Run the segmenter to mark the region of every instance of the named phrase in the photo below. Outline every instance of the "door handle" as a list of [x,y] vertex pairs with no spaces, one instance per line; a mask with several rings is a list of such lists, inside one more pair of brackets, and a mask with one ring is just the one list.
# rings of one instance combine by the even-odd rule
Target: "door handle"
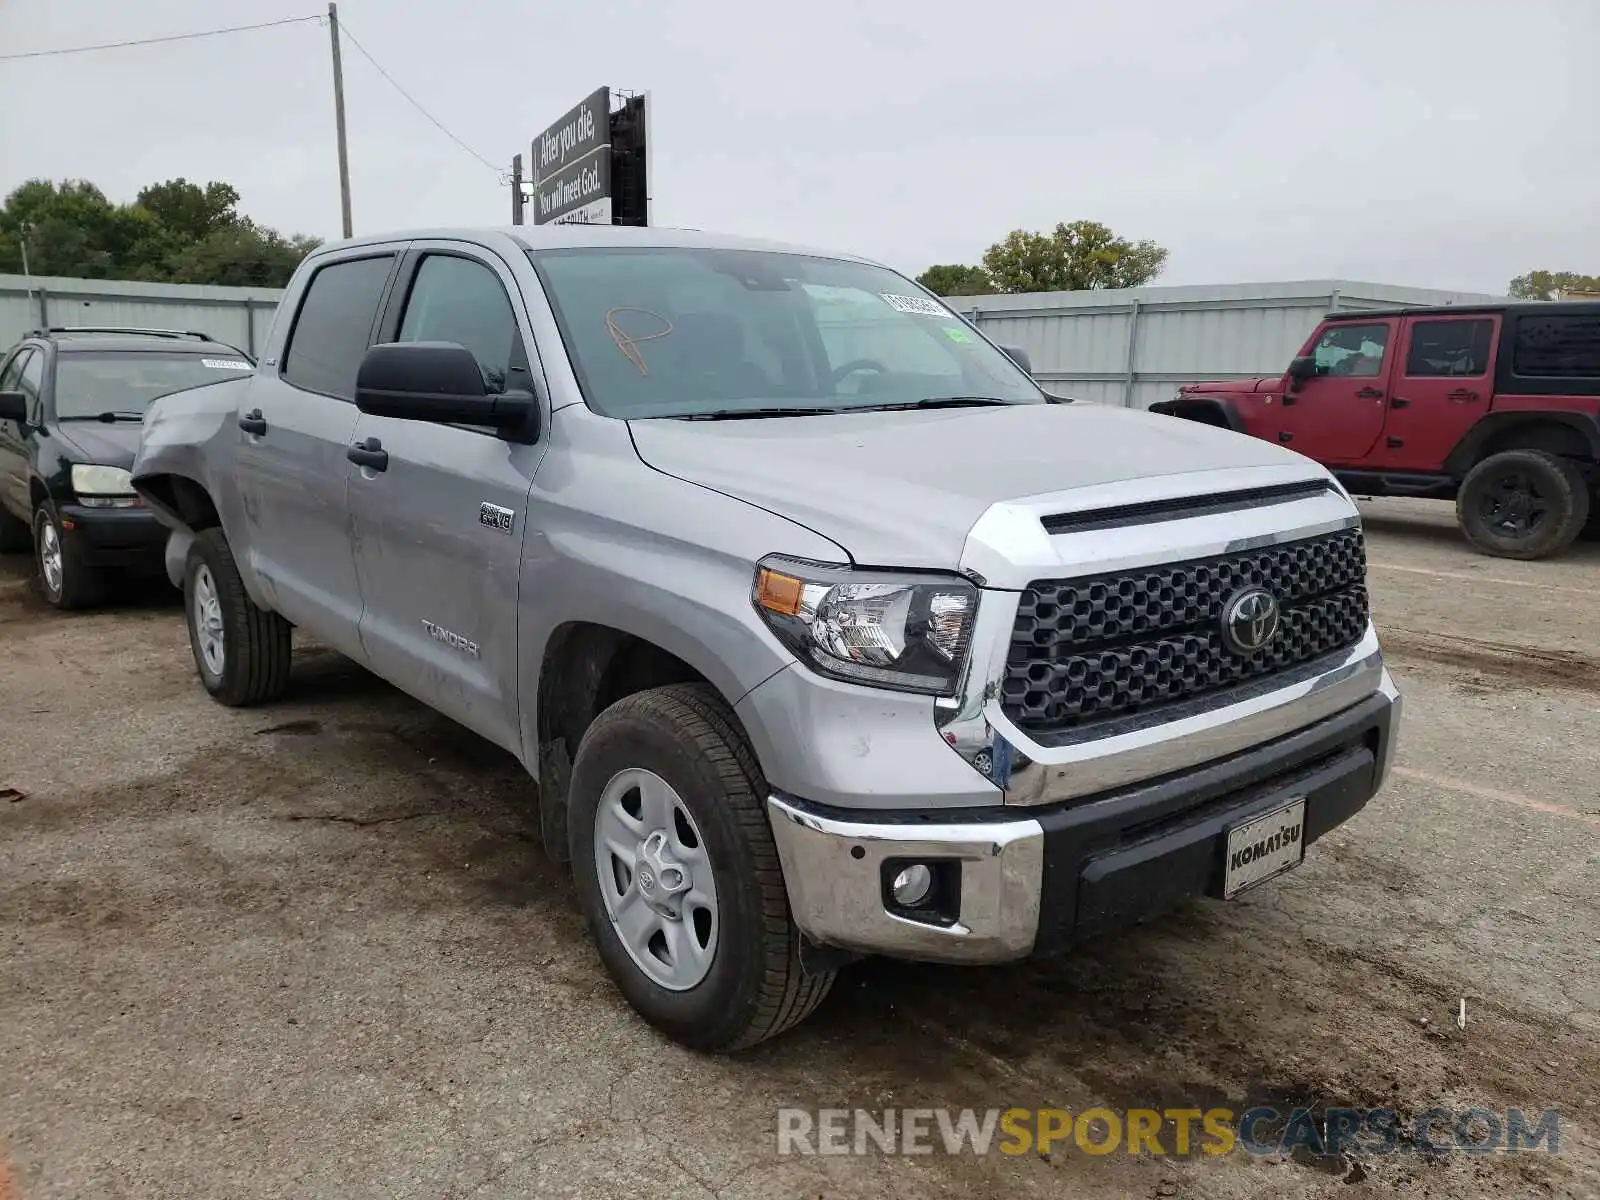
[[238,417],[238,424],[241,429],[248,433],[255,435],[264,435],[267,431],[267,423],[260,409],[256,408]]
[[389,458],[388,452],[382,448],[381,441],[375,437],[370,437],[361,442],[356,443],[347,448],[347,457],[351,462],[376,471],[386,471]]
[[1290,433],[1280,431],[1277,435],[1279,441],[1285,443],[1289,442],[1293,440],[1293,435]]
[[1365,386],[1355,393],[1358,398],[1371,399],[1375,399],[1382,398],[1384,393],[1381,389],[1370,386]]
[[1445,394],[1448,400],[1455,403],[1469,403],[1478,401],[1478,393],[1467,389],[1455,389]]
[[1408,408],[1412,402],[1407,398],[1396,397],[1391,400],[1391,407],[1394,409],[1401,409]]

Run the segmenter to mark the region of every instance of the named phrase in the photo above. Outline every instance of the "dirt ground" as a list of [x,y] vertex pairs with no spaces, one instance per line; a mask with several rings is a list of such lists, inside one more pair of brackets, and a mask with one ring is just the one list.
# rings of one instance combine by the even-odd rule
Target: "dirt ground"
[[[1473,556],[1452,530],[1448,505],[1367,503],[1376,613],[1408,707],[1396,778],[1360,816],[1313,847],[1305,867],[1227,904],[1204,902],[1055,964],[965,971],[869,962],[849,971],[814,1019],[787,1037],[731,1059],[697,1057],[654,1035],[619,1000],[583,934],[568,880],[536,847],[529,782],[515,762],[374,679],[314,647],[298,652],[292,696],[267,710],[228,711],[207,700],[195,680],[178,607],[164,588],[100,613],[60,618],[32,599],[25,561],[0,561],[0,790],[0,859],[0,1143],[21,1197],[822,1197],[1597,1196],[1600,1176],[1600,542],[1548,563],[1512,563]],[[1244,1107],[1255,1104],[1561,1110],[1559,1153],[1173,1158],[1114,1155],[779,1157],[779,1107]]]

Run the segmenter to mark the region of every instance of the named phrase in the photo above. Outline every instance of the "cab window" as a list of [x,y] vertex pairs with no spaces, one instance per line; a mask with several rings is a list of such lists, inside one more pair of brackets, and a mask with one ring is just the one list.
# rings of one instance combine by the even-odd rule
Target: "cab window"
[[17,387],[27,398],[27,410],[30,424],[39,425],[43,423],[42,401],[44,354],[35,352],[29,356],[23,366]]
[[1375,377],[1381,373],[1390,329],[1386,323],[1363,324],[1338,323],[1329,326],[1323,333],[1313,351],[1318,376],[1355,377]]
[[1420,320],[1412,324],[1405,369],[1407,377],[1481,376],[1488,370],[1494,321],[1486,319]]
[[483,263],[458,256],[439,254],[425,257],[418,268],[407,299],[397,341],[453,342],[467,348],[477,359],[488,393],[497,394],[507,391],[507,381],[514,367],[522,361],[520,336],[509,298],[497,275]]

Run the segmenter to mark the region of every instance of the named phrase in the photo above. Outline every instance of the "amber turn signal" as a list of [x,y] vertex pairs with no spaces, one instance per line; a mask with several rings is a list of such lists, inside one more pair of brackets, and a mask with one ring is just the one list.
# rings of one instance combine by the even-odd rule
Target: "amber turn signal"
[[795,616],[799,613],[804,585],[800,579],[762,567],[758,573],[756,593],[756,601],[759,606],[771,612],[786,616]]

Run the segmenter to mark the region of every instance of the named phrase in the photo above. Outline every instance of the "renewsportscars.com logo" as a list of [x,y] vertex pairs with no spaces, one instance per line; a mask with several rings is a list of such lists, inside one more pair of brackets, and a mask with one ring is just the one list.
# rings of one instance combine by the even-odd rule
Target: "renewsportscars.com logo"
[[1019,1155],[1071,1148],[1088,1155],[1126,1154],[1160,1156],[1223,1155],[1240,1151],[1259,1156],[1307,1152],[1319,1158],[1353,1154],[1559,1152],[1560,1114],[1552,1108],[1531,1115],[1520,1109],[1435,1108],[1411,1115],[1384,1108],[1279,1108],[1260,1106],[1247,1109],[1213,1108],[1116,1109],[998,1108],[778,1109],[777,1146],[779,1155]]

